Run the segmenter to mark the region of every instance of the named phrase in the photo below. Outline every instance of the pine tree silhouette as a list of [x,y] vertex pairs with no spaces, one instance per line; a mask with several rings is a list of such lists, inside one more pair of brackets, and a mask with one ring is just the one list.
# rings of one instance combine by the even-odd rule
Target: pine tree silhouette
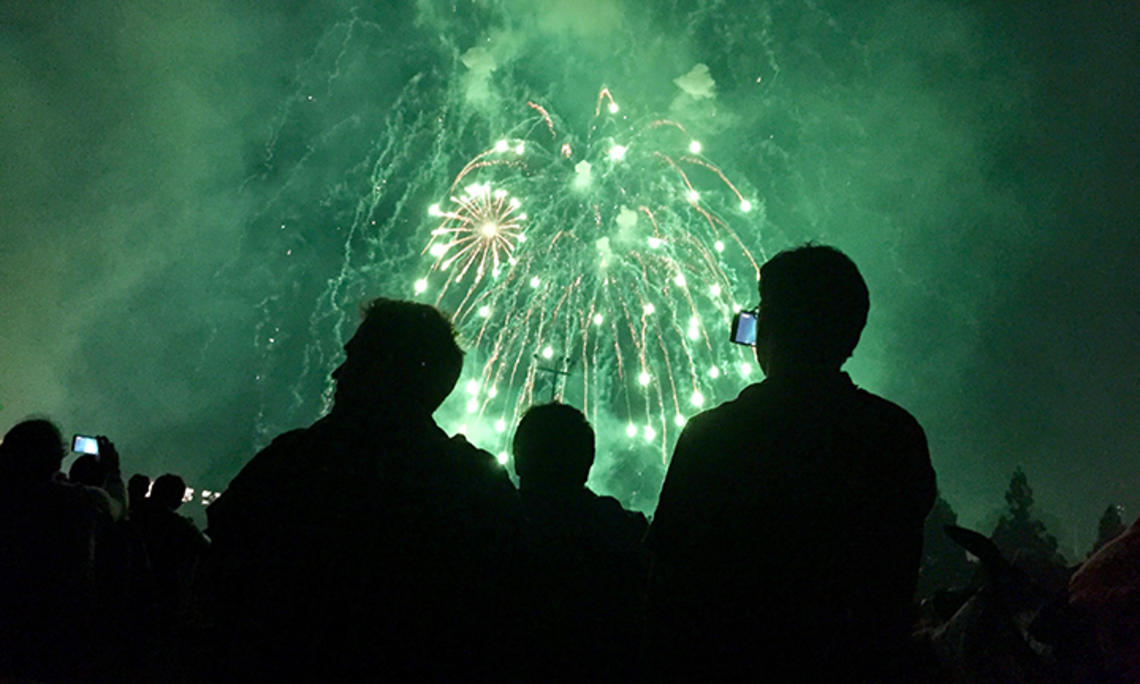
[[1034,502],[1033,491],[1022,468],[1018,466],[1012,475],[1005,497],[1008,506],[1007,513],[1002,515],[991,537],[994,542],[1007,558],[1028,557],[1040,562],[1064,565],[1065,561],[1058,551],[1058,541],[1054,536],[1048,533],[1044,524],[1032,517],[1032,509]]
[[1110,541],[1124,532],[1126,528],[1122,518],[1122,507],[1115,504],[1110,504],[1100,519],[1098,525],[1098,534],[1097,539],[1093,547],[1089,553],[1090,556]]

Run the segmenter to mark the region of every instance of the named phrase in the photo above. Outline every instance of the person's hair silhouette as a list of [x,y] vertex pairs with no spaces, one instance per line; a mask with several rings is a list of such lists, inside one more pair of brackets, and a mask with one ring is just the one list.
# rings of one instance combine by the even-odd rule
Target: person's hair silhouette
[[59,429],[54,423],[46,419],[29,419],[18,424],[11,428],[0,443],[0,472],[4,481],[17,480],[27,482],[47,481],[58,471],[64,457],[63,439]]
[[836,370],[851,355],[860,338],[869,310],[868,289],[855,264],[841,252],[829,246],[806,245],[801,247],[781,252],[763,265],[760,271],[759,291],[761,299],[757,331],[757,357],[767,374],[773,368],[777,374],[792,367],[818,366]]
[[186,487],[184,480],[178,475],[169,473],[158,477],[154,482],[150,496],[152,503],[164,511],[176,511],[184,501]]
[[522,488],[565,489],[580,488],[584,486],[595,457],[595,434],[582,412],[573,407],[558,402],[531,407],[521,419],[513,439],[514,466]]
[[433,413],[455,386],[462,369],[463,355],[455,340],[455,332],[450,322],[435,308],[414,302],[377,298],[363,308],[363,323],[345,346],[346,360],[331,374],[336,382],[333,410],[367,410],[369,405],[405,404],[415,412]]

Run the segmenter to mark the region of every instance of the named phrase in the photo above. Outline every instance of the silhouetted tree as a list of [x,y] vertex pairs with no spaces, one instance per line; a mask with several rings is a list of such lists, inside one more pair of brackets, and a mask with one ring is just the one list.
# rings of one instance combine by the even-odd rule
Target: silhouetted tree
[[958,516],[947,500],[938,496],[931,511],[927,516],[924,527],[924,539],[922,563],[916,592],[919,598],[929,597],[937,590],[963,586],[970,581],[975,568],[968,560],[963,548],[951,540],[944,531],[945,525],[956,525]]
[[1097,539],[1089,554],[1090,556],[1110,541],[1124,532],[1126,528],[1122,519],[1122,507],[1116,504],[1110,504],[1101,517],[1098,524],[1098,534]]
[[1065,565],[1065,560],[1058,552],[1058,541],[1054,536],[1048,533],[1043,522],[1032,517],[1032,509],[1034,502],[1033,492],[1020,465],[1012,475],[1005,497],[1008,505],[1007,512],[1002,515],[991,537],[994,542],[1006,557],[1013,560],[1021,559],[1023,563],[1039,567],[1046,565]]

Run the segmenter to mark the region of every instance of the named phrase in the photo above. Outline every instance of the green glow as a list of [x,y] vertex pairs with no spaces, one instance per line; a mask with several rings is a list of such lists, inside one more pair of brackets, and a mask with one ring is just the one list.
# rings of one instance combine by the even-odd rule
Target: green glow
[[545,103],[526,101],[534,117],[512,126],[506,118],[498,127],[511,134],[470,157],[447,186],[465,191],[428,214],[439,221],[424,228],[428,254],[434,258],[431,302],[454,314],[454,323],[468,345],[468,371],[486,383],[466,406],[475,442],[496,449],[527,406],[555,398],[584,408],[591,421],[613,419],[635,441],[626,447],[664,464],[688,409],[705,407],[706,400],[727,398],[731,388],[720,389],[721,368],[737,362],[745,352],[726,343],[722,330],[733,304],[732,282],[751,292],[755,286],[754,258],[747,245],[758,245],[759,227],[739,223],[741,194],[728,175],[703,156],[705,147],[681,124],[653,112],[605,116],[612,95],[604,88],[590,107],[601,118],[580,131],[569,130]]
[[479,390],[479,385],[478,381],[474,380],[469,380],[466,384],[466,392],[470,395],[476,395]]

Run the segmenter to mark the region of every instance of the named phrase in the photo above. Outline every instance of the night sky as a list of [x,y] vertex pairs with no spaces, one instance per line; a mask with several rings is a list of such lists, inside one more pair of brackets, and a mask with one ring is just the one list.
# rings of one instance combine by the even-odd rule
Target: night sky
[[[871,289],[872,309],[862,343],[847,367],[855,382],[910,409],[926,429],[941,490],[967,524],[991,531],[1012,469],[1023,465],[1036,495],[1037,511],[1071,558],[1087,550],[1106,505],[1123,504],[1127,521],[1140,515],[1140,294],[1138,283],[1140,194],[1140,6],[1135,3],[543,1],[354,3],[116,2],[0,2],[0,428],[37,413],[55,417],[66,432],[107,433],[124,453],[125,472],[180,472],[197,488],[218,489],[275,433],[313,421],[358,301],[369,295],[412,297],[428,223],[410,219],[469,157],[538,99],[560,113],[559,123],[580,128],[602,84],[633,110],[664,113],[701,134],[708,157],[765,206],[748,230],[760,255],[811,240],[839,246],[859,264]],[[627,500],[628,474],[593,481]],[[710,83],[681,78],[703,63]],[[644,470],[644,490],[655,490],[660,472]],[[608,474],[622,456],[607,453]]]

